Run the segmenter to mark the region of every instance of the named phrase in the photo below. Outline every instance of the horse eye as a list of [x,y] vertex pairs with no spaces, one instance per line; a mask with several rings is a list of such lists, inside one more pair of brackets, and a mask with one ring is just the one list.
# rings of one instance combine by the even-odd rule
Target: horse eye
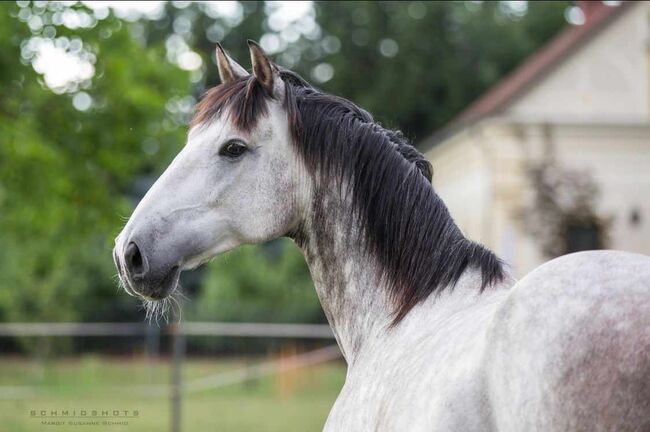
[[230,140],[223,145],[219,151],[219,155],[224,156],[231,158],[236,158],[242,155],[247,149],[246,145],[242,142],[238,140]]

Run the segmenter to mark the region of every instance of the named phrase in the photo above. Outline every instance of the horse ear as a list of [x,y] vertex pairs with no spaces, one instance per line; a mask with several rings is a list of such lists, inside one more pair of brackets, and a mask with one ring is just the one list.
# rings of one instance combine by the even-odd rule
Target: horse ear
[[222,44],[217,43],[216,52],[216,56],[219,75],[222,83],[225,84],[230,83],[249,76],[249,73],[241,66],[229,57],[221,45]]
[[281,80],[278,67],[271,61],[261,47],[255,42],[251,40],[248,40],[249,49],[250,51],[253,74],[258,82],[263,86],[269,95],[276,99],[281,99],[283,94],[282,90],[283,86],[283,81]]

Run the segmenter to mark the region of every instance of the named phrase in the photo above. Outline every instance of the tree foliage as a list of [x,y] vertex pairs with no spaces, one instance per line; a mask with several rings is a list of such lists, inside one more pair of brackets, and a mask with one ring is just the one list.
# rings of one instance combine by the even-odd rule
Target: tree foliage
[[[243,65],[248,66],[246,38],[261,40],[282,66],[294,69],[325,90],[352,99],[392,127],[399,127],[418,139],[441,126],[479,94],[562,27],[565,3],[529,2],[527,11],[515,10],[500,2],[318,2],[302,16],[288,21],[276,4],[260,2],[230,3],[231,13],[222,13],[208,3],[170,2],[161,15],[133,20],[64,2],[0,3],[0,275],[0,321],[140,320],[137,301],[116,291],[111,253],[112,239],[148,183],[158,175],[182,146],[191,106],[205,89],[217,83],[213,44],[219,40]],[[323,320],[304,262],[294,246],[276,246],[244,248],[212,263],[188,308],[197,319],[222,319],[318,321]],[[39,67],[38,45],[49,44],[85,60],[94,73],[57,87]],[[185,68],[182,58],[198,54],[203,63]]]
[[279,322],[324,322],[324,316],[314,292],[309,272],[300,253],[294,244],[288,240],[278,240],[259,247],[245,246],[218,258],[212,265],[205,282],[208,287],[196,301],[191,301],[189,310],[194,318],[204,320]]
[[[2,96],[0,100],[0,233],[0,321],[110,319],[125,314],[133,316],[136,308],[133,301],[116,303],[118,307],[108,310],[102,307],[103,300],[115,298],[114,272],[110,256],[112,237],[119,228],[120,215],[129,215],[131,205],[127,194],[134,177],[147,170],[159,170],[181,146],[183,131],[172,119],[164,107],[170,97],[186,95],[189,90],[187,74],[165,60],[163,46],[143,47],[136,42],[125,25],[113,16],[98,22],[94,28],[72,31],[60,25],[54,40],[83,40],[83,47],[96,58],[94,77],[84,90],[93,100],[93,105],[83,112],[72,105],[73,94],[51,92],[24,56],[26,42],[34,36],[18,18],[19,7],[0,5],[0,79]],[[146,140],[155,140],[160,151],[151,156],[140,149]],[[38,16],[46,17],[55,11],[41,10]]]
[[522,59],[549,39],[564,23],[562,15],[567,3],[557,2],[528,2],[528,11],[523,15],[498,2],[342,2],[331,8],[327,3],[319,4],[319,22],[327,32],[340,40],[340,50],[324,56],[322,60],[331,63],[335,71],[332,80],[323,85],[326,89],[356,101],[390,126],[400,128],[418,141],[442,126],[493,83],[515,67]]

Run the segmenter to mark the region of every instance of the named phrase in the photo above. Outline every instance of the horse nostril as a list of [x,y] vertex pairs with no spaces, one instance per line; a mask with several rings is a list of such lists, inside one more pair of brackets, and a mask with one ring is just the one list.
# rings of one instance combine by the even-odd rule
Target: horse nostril
[[137,278],[141,278],[147,273],[146,264],[141,253],[139,248],[134,242],[130,242],[127,246],[125,253],[125,260],[127,268],[132,277]]

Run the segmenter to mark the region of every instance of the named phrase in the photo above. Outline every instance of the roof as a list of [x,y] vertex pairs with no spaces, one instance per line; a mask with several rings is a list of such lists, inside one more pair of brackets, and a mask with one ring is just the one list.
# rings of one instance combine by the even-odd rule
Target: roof
[[435,133],[427,140],[433,145],[459,129],[482,118],[497,114],[502,111],[548,72],[603,29],[617,17],[635,2],[624,2],[616,7],[609,6],[601,2],[583,1],[580,6],[585,14],[585,23],[581,25],[569,25],[548,43],[528,57],[524,62],[498,82],[454,118],[441,130]]

